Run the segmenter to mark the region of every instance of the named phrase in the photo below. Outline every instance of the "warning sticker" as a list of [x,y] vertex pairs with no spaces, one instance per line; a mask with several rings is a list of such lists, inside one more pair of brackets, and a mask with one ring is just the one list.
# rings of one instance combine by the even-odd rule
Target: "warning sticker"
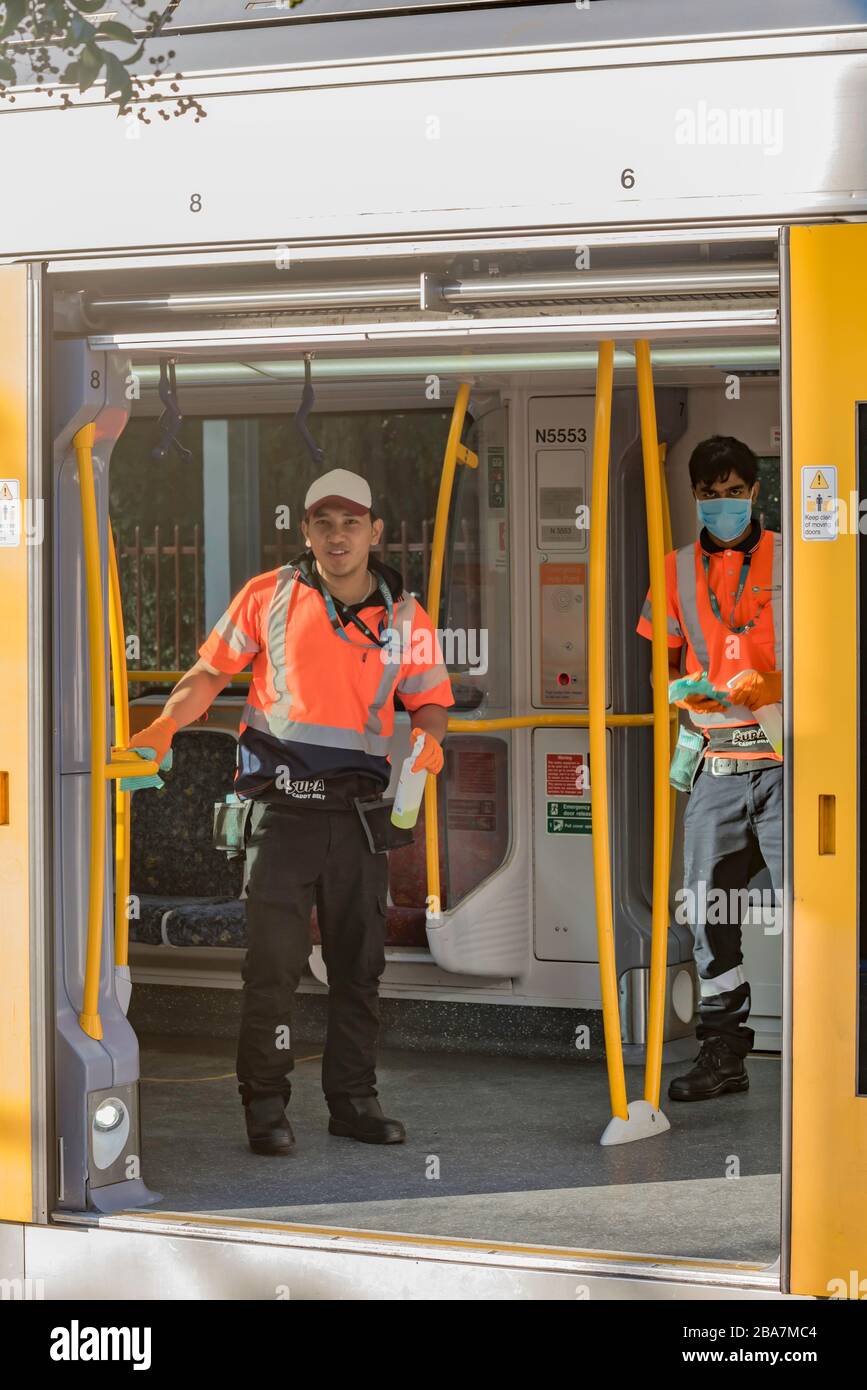
[[570,754],[548,753],[546,757],[546,792],[548,796],[556,796],[583,797],[589,789],[588,769],[586,755],[580,754]]
[[579,804],[573,802],[547,801],[547,834],[592,834],[591,809],[589,803]]
[[806,541],[832,541],[838,539],[837,476],[837,466],[802,466],[802,496],[801,525],[802,539]]
[[20,484],[17,479],[0,479],[0,547],[16,547],[20,544],[21,528]]

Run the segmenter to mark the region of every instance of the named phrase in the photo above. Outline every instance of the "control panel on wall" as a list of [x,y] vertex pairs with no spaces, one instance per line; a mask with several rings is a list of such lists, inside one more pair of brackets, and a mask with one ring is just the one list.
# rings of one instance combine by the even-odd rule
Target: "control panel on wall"
[[539,708],[581,708],[587,705],[587,579],[589,567],[589,496],[593,414],[593,396],[548,397],[531,397],[528,410],[529,431],[528,452],[532,473],[533,519],[532,523],[533,705]]

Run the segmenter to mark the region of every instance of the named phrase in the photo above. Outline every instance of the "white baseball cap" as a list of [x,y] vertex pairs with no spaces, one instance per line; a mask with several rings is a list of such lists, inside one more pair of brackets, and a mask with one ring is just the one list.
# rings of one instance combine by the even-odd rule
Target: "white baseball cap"
[[372,508],[372,496],[368,482],[360,475],[344,469],[337,468],[327,472],[313,482],[306,493],[304,504],[306,518],[314,508],[330,503],[341,503],[348,511],[360,515]]

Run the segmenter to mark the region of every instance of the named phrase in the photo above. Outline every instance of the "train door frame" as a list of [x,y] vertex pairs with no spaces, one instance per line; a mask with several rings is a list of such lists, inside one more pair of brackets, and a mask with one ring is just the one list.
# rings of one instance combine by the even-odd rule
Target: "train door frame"
[[[753,1269],[747,1272],[743,1271],[730,1271],[732,1278],[730,1284],[723,1274],[723,1283],[732,1288],[763,1290],[756,1296],[767,1296],[768,1292],[773,1286],[773,1277],[763,1276],[761,1272]],[[155,1228],[156,1223],[141,1213],[135,1213],[109,1218],[103,1218],[101,1223],[84,1221],[84,1224],[92,1225],[101,1224],[116,1231],[125,1230],[129,1232]],[[670,1268],[677,1280],[677,1264],[681,1263],[681,1276],[686,1283],[694,1281],[697,1264],[704,1264],[705,1270],[709,1279],[716,1279],[721,1271],[715,1270],[712,1274],[708,1268],[713,1262],[684,1261],[671,1263]],[[598,1272],[611,1271],[611,1263],[604,1257],[600,1257],[598,1252],[565,1252],[586,1262]],[[419,1237],[417,1242],[427,1245],[440,1247],[458,1244],[465,1247],[474,1243],[429,1241],[426,1237]],[[641,1261],[629,1264],[629,1273],[647,1276],[647,1272]],[[188,1218],[183,1229],[184,1235],[194,1235],[192,1227],[196,1225],[195,1221]],[[249,1223],[252,1227],[260,1229],[268,1236],[269,1227],[257,1223]],[[660,1265],[665,1265],[669,1262],[653,1260],[657,1274],[662,1272]],[[532,1254],[534,1258],[542,1258],[543,1252],[533,1252],[525,1251],[519,1253]],[[627,1272],[623,1262],[626,1258],[619,1256],[621,1263],[615,1267]],[[551,1257],[555,1259],[563,1256],[564,1252],[555,1252]],[[304,1234],[296,1228],[291,1228],[294,1234]],[[549,1255],[553,1252],[544,1251],[544,1257]],[[745,1280],[741,1278],[741,1272],[746,1274]],[[719,1285],[714,1283],[713,1288],[718,1289]],[[360,1237],[362,1233],[351,1233]],[[4,1218],[7,1212],[2,1212]],[[491,1249],[486,1244],[485,1249]],[[575,1270],[573,1264],[570,1269]],[[30,1220],[29,1216],[23,1219]],[[175,1229],[182,1230],[181,1226]],[[612,1257],[616,1261],[618,1257]]]

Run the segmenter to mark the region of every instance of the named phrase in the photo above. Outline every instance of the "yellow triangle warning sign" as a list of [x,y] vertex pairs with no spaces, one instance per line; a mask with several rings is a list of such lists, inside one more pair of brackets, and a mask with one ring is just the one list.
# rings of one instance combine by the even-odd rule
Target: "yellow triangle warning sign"
[[0,500],[5,501],[13,500],[13,496],[8,484],[3,483],[0,489]]
[[820,470],[814,474],[812,481],[809,484],[810,489],[828,489],[830,485]]

